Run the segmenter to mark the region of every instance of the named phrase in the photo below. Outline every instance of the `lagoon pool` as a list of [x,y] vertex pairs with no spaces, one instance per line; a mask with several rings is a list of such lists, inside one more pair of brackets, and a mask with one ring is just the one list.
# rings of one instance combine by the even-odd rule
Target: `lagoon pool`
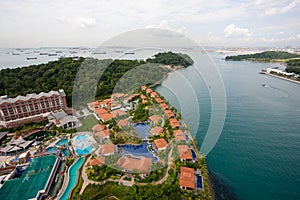
[[[58,150],[54,147],[48,147],[46,150],[46,152],[51,153],[56,153],[57,151]],[[64,149],[61,151],[63,155],[67,157],[68,155],[69,157],[69,154],[68,149]]]
[[146,142],[143,142],[139,145],[134,145],[130,144],[122,145],[117,145],[119,150],[122,150],[120,151],[124,153],[122,154],[130,154],[136,156],[142,156],[150,158],[152,158],[152,162],[155,162],[159,159],[153,155],[153,153],[148,150],[148,145],[150,145]]
[[68,146],[68,140],[69,139],[65,138],[60,140],[56,143],[57,146],[61,146],[63,144],[66,146]]
[[85,133],[86,134],[82,134],[75,136],[72,140],[72,144],[77,155],[84,155],[88,154],[94,149],[93,145],[97,143],[96,142],[93,137]]
[[140,137],[141,138],[143,139],[147,137],[147,132],[149,131],[150,127],[144,123],[139,123],[134,126],[134,127],[137,133]]
[[60,200],[67,200],[71,192],[75,186],[76,184],[79,173],[78,171],[80,167],[81,167],[84,162],[84,157],[80,157],[71,167],[69,171],[69,181],[67,186],[64,192],[60,198]]

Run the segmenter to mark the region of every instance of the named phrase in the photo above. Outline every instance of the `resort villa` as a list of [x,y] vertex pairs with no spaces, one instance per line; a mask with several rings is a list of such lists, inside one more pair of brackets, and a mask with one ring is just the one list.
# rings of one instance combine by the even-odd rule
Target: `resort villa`
[[154,147],[159,151],[165,150],[168,146],[168,144],[164,138],[162,138],[154,140]]
[[116,153],[117,152],[117,148],[114,144],[110,143],[108,144],[104,144],[101,146],[102,150],[101,151],[101,155],[106,156],[112,155]]
[[179,184],[181,189],[195,189],[195,170],[192,168],[184,167],[180,167],[180,171]]
[[191,151],[188,145],[178,145],[177,147],[178,149],[179,157],[181,161],[181,162],[186,161],[192,161],[193,159],[191,152]]

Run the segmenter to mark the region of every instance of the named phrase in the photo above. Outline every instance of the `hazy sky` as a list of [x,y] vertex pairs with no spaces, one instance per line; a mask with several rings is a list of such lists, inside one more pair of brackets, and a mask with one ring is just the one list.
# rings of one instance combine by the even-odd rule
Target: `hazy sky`
[[95,47],[113,36],[130,30],[153,27],[173,30],[184,34],[202,45],[253,46],[300,46],[300,0],[249,0],[245,1],[231,0],[204,0],[200,1],[192,0],[177,1],[153,0],[149,1],[139,0],[132,1],[116,0],[31,0],[0,0],[0,47],[34,47],[57,46],[86,46]]

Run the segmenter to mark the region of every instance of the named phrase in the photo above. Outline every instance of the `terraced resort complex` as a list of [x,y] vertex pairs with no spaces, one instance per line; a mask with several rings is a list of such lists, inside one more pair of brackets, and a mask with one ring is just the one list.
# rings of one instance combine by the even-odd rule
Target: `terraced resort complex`
[[[199,152],[189,131],[179,112],[165,100],[163,96],[146,86],[140,86],[133,94],[115,93],[109,98],[87,103],[86,107],[71,116],[60,107],[49,111],[46,122],[36,122],[24,125],[14,133],[8,131],[2,133],[4,138],[0,151],[5,164],[0,170],[1,180],[0,199],[88,199],[108,197],[118,199],[136,199],[172,197],[176,199],[210,199],[211,193],[208,184],[208,175],[204,158]],[[59,126],[67,119],[72,120],[71,126]]]

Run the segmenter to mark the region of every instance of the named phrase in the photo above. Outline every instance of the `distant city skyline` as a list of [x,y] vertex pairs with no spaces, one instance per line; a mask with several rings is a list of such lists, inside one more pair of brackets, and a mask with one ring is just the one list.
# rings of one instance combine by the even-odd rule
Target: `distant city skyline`
[[259,46],[282,47],[287,46],[300,47],[300,0],[286,0],[278,1],[274,0],[238,1],[229,0],[209,1],[196,1],[190,0],[169,2],[164,0],[142,1],[123,1],[119,0],[107,1],[99,1],[93,0],[89,1],[77,0],[71,1],[63,0],[41,1],[21,0],[11,1],[5,0],[0,2],[0,48],[24,48],[53,47],[57,46],[74,47],[80,46],[95,47],[116,35],[128,31],[145,28],[159,28],[172,30],[185,35],[203,46],[237,46],[252,47]]

